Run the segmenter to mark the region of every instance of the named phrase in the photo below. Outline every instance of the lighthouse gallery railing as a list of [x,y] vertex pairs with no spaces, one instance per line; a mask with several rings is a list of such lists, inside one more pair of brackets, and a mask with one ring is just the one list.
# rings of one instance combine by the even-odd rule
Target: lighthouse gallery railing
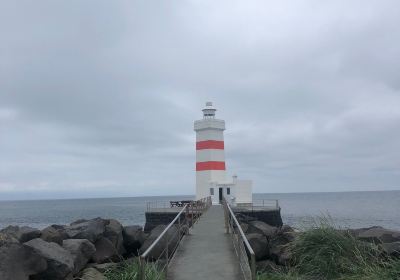
[[188,233],[189,229],[194,226],[194,225],[200,217],[212,204],[211,197],[207,197],[200,200],[194,201],[188,204],[186,204],[173,220],[163,231],[157,238],[139,258],[139,268],[137,280],[158,279],[166,279],[166,275],[168,271],[168,266],[171,260],[171,258],[179,246],[180,242],[184,235]]
[[231,234],[234,247],[239,260],[241,270],[242,270],[244,278],[247,280],[256,280],[256,262],[254,250],[253,250],[246,237],[229,204],[224,197],[223,200],[224,211],[226,232]]

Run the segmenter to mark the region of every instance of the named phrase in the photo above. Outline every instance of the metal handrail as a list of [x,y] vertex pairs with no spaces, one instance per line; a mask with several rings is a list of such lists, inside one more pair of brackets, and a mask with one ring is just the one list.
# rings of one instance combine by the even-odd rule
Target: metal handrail
[[254,200],[250,203],[239,203],[233,207],[237,208],[241,208],[254,211],[254,210],[261,209],[280,209],[279,202],[279,200],[273,199],[263,199],[259,200]]
[[158,243],[163,237],[166,233],[175,223],[178,219],[182,213],[186,211],[187,206],[186,204],[183,208],[172,221],[163,231],[157,238],[150,246],[140,257],[142,258],[146,258],[147,256]]
[[[146,208],[148,212],[149,211],[153,209],[161,209],[172,208],[171,203],[172,202],[174,202],[170,200],[156,200],[152,201],[148,201],[146,204]],[[179,206],[173,207],[179,209],[179,208],[183,208],[184,205],[189,204],[194,201],[190,200],[183,200],[182,206]],[[179,202],[181,202],[180,200]]]
[[[182,209],[176,216],[167,226],[143,254],[139,256],[139,261],[138,280],[146,280],[146,264],[150,262],[157,264],[153,268],[155,267],[156,271],[157,279],[161,278],[163,271],[168,272],[168,266],[170,262],[172,256],[175,252],[179,246],[181,240],[184,234],[188,234],[189,229],[197,222],[200,217],[211,205],[211,197],[208,197],[192,202],[189,204],[185,205]],[[160,243],[164,236],[166,236],[165,247],[156,260],[149,260],[149,255],[156,246]],[[178,228],[177,232],[170,239],[167,233],[177,222]],[[181,218],[185,212],[184,221],[187,227],[187,231],[182,234],[181,222]],[[177,238],[177,243],[173,249],[169,253],[170,241],[175,240]],[[162,265],[162,269],[159,269],[158,265],[161,261]],[[188,222],[190,216],[191,223]]]
[[[231,230],[232,238],[233,242],[236,253],[239,259],[240,266],[245,279],[256,280],[256,260],[254,251],[251,246],[246,237],[239,223],[236,218],[234,213],[224,197],[223,200],[224,211],[226,232],[229,234]],[[250,261],[247,255],[247,251],[250,256]],[[238,233],[234,230],[237,229]],[[243,243],[244,245],[246,248],[243,247]]]

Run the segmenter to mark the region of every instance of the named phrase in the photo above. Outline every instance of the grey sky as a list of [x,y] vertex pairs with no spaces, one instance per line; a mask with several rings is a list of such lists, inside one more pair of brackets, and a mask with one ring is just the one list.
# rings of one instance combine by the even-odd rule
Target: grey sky
[[227,168],[230,173],[237,173],[240,178],[253,179],[255,192],[284,192],[374,190],[400,189],[400,3],[396,1],[89,1],[17,1],[5,0],[0,5],[0,199],[83,197],[139,195],[194,194],[195,161],[193,120],[200,118],[205,101],[213,101],[218,110],[216,116],[226,120],[227,128],[225,135]]

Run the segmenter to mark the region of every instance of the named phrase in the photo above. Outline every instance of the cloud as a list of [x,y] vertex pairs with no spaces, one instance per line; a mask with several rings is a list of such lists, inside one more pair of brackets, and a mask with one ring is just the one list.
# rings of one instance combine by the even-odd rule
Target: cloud
[[38,197],[57,197],[190,194],[194,192],[194,143],[193,120],[201,117],[201,109],[205,101],[212,100],[218,109],[217,116],[226,120],[226,153],[228,170],[242,178],[253,178],[255,192],[283,192],[399,189],[400,85],[399,81],[400,35],[398,31],[400,12],[398,1],[295,1],[254,1],[248,2],[216,1],[158,2],[59,1],[21,2],[6,1],[0,12],[0,31],[2,42],[0,52],[0,198],[25,197],[36,190]]

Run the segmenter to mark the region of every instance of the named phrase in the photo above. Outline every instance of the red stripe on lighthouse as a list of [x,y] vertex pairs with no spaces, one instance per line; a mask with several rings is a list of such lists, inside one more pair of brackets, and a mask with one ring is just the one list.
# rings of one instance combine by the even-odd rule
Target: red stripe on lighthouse
[[224,149],[224,141],[210,140],[205,140],[207,141],[202,141],[196,142],[196,150],[211,149]]
[[217,161],[208,161],[204,162],[197,162],[196,165],[196,171],[214,170],[225,170],[225,162]]

